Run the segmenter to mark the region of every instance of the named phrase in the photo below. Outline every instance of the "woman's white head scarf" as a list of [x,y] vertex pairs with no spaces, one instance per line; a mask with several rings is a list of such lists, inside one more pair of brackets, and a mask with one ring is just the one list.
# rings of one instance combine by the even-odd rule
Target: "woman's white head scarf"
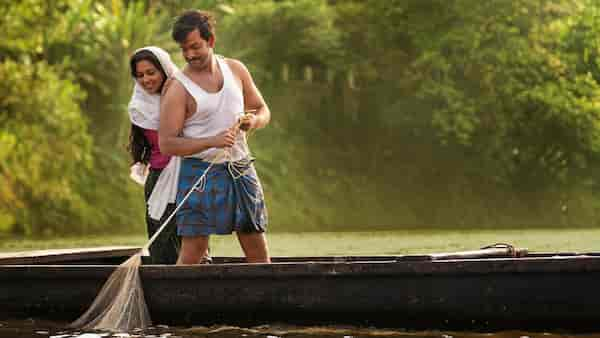
[[[135,125],[145,129],[157,130],[159,125],[160,105],[160,94],[152,94],[145,91],[134,77],[135,83],[132,96],[128,106],[128,110],[131,122]],[[158,47],[152,46],[148,46],[136,50],[133,55],[143,50],[151,52],[158,60],[168,78],[177,70],[177,66],[172,61],[169,54],[164,50]]]

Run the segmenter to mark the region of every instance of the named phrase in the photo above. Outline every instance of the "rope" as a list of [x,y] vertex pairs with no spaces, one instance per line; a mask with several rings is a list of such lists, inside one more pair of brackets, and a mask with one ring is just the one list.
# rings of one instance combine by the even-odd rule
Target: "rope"
[[[152,324],[145,300],[139,270],[141,263],[141,256],[145,253],[188,198],[195,191],[203,191],[206,183],[206,175],[213,166],[221,161],[229,159],[227,168],[234,179],[238,179],[246,174],[246,170],[240,170],[238,166],[251,164],[247,158],[237,162],[231,161],[232,155],[230,149],[224,149],[216,158],[212,160],[204,171],[174,210],[149,240],[143,248],[119,266],[110,276],[86,312],[68,326],[72,328],[81,328],[114,331],[127,331],[137,328],[144,328]],[[236,132],[239,132],[240,122],[239,119],[234,127]]]
[[[209,171],[215,164],[220,163],[224,160],[227,162],[227,168],[234,180],[238,179],[245,175],[249,168],[249,164],[253,161],[249,157],[236,161],[238,162],[231,161],[232,157],[230,149],[223,149],[220,155],[208,163],[209,165],[180,202],[175,209],[157,230],[141,250],[143,252],[147,252],[152,244],[181,207],[194,191],[203,191],[206,183],[206,176]],[[239,119],[234,126],[236,133],[240,131],[241,123]],[[244,171],[239,170],[238,165],[243,166],[248,166]],[[256,182],[251,182],[255,185],[256,185]],[[256,110],[251,110],[252,112]]]
[[500,249],[508,249],[508,252],[510,256],[516,256],[516,250],[514,246],[510,244],[506,243],[497,243],[493,244],[480,248],[481,250],[488,249],[495,249],[493,248]]

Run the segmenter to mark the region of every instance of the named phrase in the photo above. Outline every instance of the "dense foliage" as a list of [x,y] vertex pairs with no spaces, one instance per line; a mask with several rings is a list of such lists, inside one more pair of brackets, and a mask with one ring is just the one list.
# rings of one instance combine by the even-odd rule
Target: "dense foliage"
[[0,42],[0,200],[0,233],[42,234],[120,231],[144,231],[142,190],[127,178],[129,161],[125,149],[129,125],[125,109],[132,87],[127,60],[132,51],[149,43],[166,48],[181,64],[177,46],[169,39],[172,18],[186,8],[210,9],[218,16],[216,52],[245,61],[274,112],[270,127],[257,133],[251,141],[264,182],[273,230],[363,229],[426,226],[595,226],[598,218],[597,171],[600,152],[600,3],[587,0],[488,0],[365,0],[157,1],[25,0],[17,2],[0,1],[0,26],[5,34]]

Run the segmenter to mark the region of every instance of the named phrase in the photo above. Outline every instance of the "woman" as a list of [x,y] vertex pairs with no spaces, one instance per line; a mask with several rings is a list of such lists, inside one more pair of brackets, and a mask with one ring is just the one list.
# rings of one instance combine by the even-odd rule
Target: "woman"
[[[158,132],[160,108],[160,95],[165,81],[177,70],[168,53],[159,47],[150,46],[141,48],[135,51],[130,60],[131,75],[135,81],[133,94],[128,107],[130,119],[132,123],[128,149],[133,159],[132,178],[136,177],[134,168],[148,169],[145,179],[145,201],[147,202],[161,173],[170,161],[170,157],[160,152],[158,140]],[[151,260],[153,264],[174,264],[177,259],[180,240],[176,233],[175,217],[169,223],[150,247]],[[174,204],[169,204],[159,220],[153,219],[146,208],[146,219],[148,235],[150,238],[167,219],[175,209]],[[140,182],[139,175],[136,181]]]

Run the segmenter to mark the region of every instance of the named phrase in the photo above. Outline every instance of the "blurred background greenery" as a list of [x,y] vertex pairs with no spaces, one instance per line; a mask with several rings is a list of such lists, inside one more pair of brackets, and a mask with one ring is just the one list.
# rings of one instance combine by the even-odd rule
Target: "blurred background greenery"
[[271,231],[395,230],[413,228],[466,228],[597,227],[600,223],[600,48],[600,2],[589,0],[255,0],[127,0],[0,0],[0,236],[46,237],[64,235],[144,233],[143,189],[128,178],[130,161],[125,149],[129,128],[126,106],[133,88],[127,62],[132,51],[145,45],[158,45],[170,51],[180,67],[184,64],[169,31],[173,18],[185,8],[211,9],[218,19],[216,52],[245,62],[272,110],[271,126],[252,135],[251,143],[267,198]]

